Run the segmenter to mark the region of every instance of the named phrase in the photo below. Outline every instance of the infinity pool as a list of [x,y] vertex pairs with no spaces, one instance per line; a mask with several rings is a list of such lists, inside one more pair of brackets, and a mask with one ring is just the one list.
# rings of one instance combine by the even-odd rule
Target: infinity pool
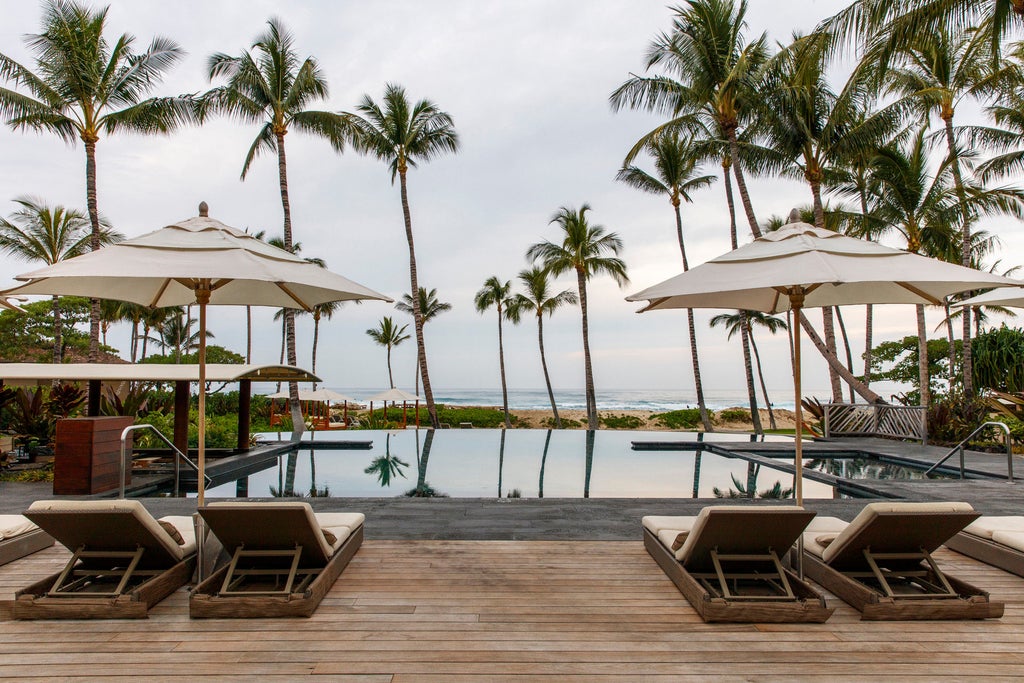
[[[344,439],[373,441],[371,450],[341,450],[316,447],[316,442],[304,442],[298,451],[281,456],[277,466],[249,476],[246,480],[218,486],[208,491],[210,497],[301,495],[344,497],[372,497],[408,495],[465,497],[582,498],[713,498],[717,491],[726,497],[755,490],[759,497],[775,497],[793,487],[793,475],[737,457],[729,457],[702,450],[668,451],[635,451],[630,448],[633,440],[699,440],[696,434],[621,431],[537,430],[408,430],[392,432],[361,431],[344,433]],[[805,498],[839,498],[833,486],[804,478]],[[703,434],[704,442],[751,441],[747,435]],[[768,437],[767,440],[792,441],[784,437]]]

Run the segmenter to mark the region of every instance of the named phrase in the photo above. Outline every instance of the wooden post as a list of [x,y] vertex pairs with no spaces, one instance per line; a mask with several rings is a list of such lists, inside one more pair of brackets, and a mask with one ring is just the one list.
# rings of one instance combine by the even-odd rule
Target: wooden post
[[100,415],[100,400],[102,383],[101,380],[89,380],[88,384],[87,417],[96,417]]
[[245,379],[240,381],[239,388],[238,425],[237,449],[241,451],[249,450],[250,446],[249,436],[251,428],[251,380]]

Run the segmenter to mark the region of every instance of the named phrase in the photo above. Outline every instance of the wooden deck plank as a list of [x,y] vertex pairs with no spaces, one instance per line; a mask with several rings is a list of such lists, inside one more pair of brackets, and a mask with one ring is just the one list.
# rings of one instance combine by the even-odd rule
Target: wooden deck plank
[[189,620],[186,591],[178,591],[152,610],[147,621],[13,622],[7,608],[15,590],[62,565],[68,552],[54,547],[0,568],[0,681],[66,681],[70,683],[145,680],[290,681],[311,677],[345,683],[473,682],[620,681],[765,681],[789,678],[826,681],[842,675],[859,680],[917,680],[1008,679],[1024,677],[1024,580],[946,550],[936,554],[942,566],[1008,603],[1003,620],[979,622],[862,622],[854,610],[828,596],[838,610],[826,624],[704,624],[644,550],[641,542],[367,541],[311,619],[290,620]]

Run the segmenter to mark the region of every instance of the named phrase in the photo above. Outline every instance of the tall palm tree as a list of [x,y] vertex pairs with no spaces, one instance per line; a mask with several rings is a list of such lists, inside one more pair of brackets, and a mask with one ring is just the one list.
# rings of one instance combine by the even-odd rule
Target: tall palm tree
[[760,70],[768,56],[767,35],[763,33],[750,43],[745,40],[747,2],[730,0],[688,0],[685,4],[675,8],[672,30],[660,34],[648,47],[646,68],[663,67],[669,74],[647,77],[633,76],[612,94],[611,103],[614,110],[625,106],[663,113],[672,117],[687,116],[697,111],[722,143],[723,169],[732,170],[751,232],[756,237],[761,235],[747,188],[741,162],[741,129],[751,112],[751,105],[758,98],[757,85]]
[[[439,315],[452,309],[452,305],[447,302],[443,302],[438,299],[436,287],[429,290],[423,287],[418,287],[417,303],[421,314],[422,324],[425,325]],[[403,294],[401,300],[395,303],[395,308],[404,313],[415,316],[413,298],[408,294]],[[415,382],[415,393],[419,394],[419,383],[423,376],[423,367],[419,362],[418,358]]]
[[[358,113],[346,113],[345,118],[352,128],[353,144],[360,153],[371,155],[388,164],[393,184],[398,177],[410,260],[410,292],[417,292],[419,288],[410,208],[407,187],[407,171],[444,153],[455,153],[459,146],[459,139],[451,116],[426,99],[410,104],[403,87],[395,84],[386,84],[382,106],[366,95],[356,109]],[[424,317],[417,298],[412,300],[418,362],[423,381],[423,389],[431,423],[436,429],[439,425],[429,375],[423,335]]]
[[[159,328],[157,336],[150,339],[164,351],[170,351],[177,363],[181,363],[181,357],[199,348],[200,334],[198,330],[193,333],[192,328],[196,325],[197,321],[189,316],[183,308],[170,308],[170,314]],[[215,336],[211,331],[207,330],[205,335],[207,339],[211,339]]]
[[[285,135],[292,129],[324,139],[338,152],[343,151],[345,138],[342,118],[334,112],[306,108],[312,103],[328,99],[328,85],[317,61],[311,57],[301,59],[296,50],[294,37],[277,17],[267,20],[267,30],[257,37],[250,48],[237,56],[215,53],[208,60],[209,80],[224,78],[226,83],[210,90],[203,97],[202,112],[228,115],[245,123],[263,124],[249,149],[243,164],[241,179],[245,179],[254,159],[262,153],[276,152],[283,219],[284,248],[292,252],[293,238],[285,145]],[[288,365],[297,365],[294,316],[294,309],[287,309],[284,318]],[[298,400],[297,382],[289,382],[290,405],[293,421],[293,432],[299,437],[305,426]]]
[[[20,208],[10,215],[9,219],[0,218],[0,251],[21,260],[41,262],[50,265],[88,252],[93,240],[88,219],[81,211],[60,206],[51,206],[41,199],[30,197],[20,197],[13,200]],[[62,324],[59,297],[54,294],[52,298],[54,343],[53,363],[62,363]],[[113,243],[123,239],[122,235],[110,229],[105,219],[101,224],[99,239],[101,245]]]
[[[621,287],[629,282],[624,261],[617,257],[622,248],[622,241],[615,232],[607,232],[603,226],[590,224],[586,215],[592,208],[584,203],[578,210],[562,206],[550,220],[564,232],[560,245],[547,240],[533,245],[527,250],[527,258],[534,261],[539,260],[551,275],[556,276],[569,272],[576,274],[582,318],[582,326],[588,429],[595,430],[599,428],[589,340],[588,310],[586,284],[594,275],[607,274]],[[614,256],[603,256],[607,252]]]
[[519,273],[518,278],[526,290],[525,294],[517,293],[508,301],[508,317],[515,325],[520,322],[523,315],[530,314],[536,316],[538,328],[538,339],[542,368],[552,410],[555,427],[561,430],[561,424],[556,405],[545,356],[543,332],[543,317],[545,313],[550,317],[561,307],[567,305],[577,305],[578,297],[571,290],[565,290],[552,295],[547,270],[536,266]]
[[[343,306],[344,302],[337,301],[315,305],[312,310],[312,315],[314,323],[314,330],[311,355],[312,363],[311,371],[315,376],[316,370],[320,320],[323,318],[330,320],[337,311]],[[315,381],[313,384],[313,390],[317,390]]]
[[111,325],[124,320],[123,311],[118,301],[106,299],[101,299],[101,340],[103,346],[107,346],[107,334]]
[[[688,269],[680,206],[682,201],[692,202],[691,192],[709,186],[714,182],[714,176],[696,174],[697,165],[703,160],[704,154],[682,136],[678,130],[667,130],[649,140],[645,146],[646,152],[655,160],[656,176],[635,165],[625,165],[618,173],[616,179],[645,192],[667,196],[674,210],[677,238],[681,254],[684,273]],[[705,431],[713,431],[713,426],[706,406],[701,375],[696,339],[693,309],[687,309],[691,357],[699,412]]]
[[770,429],[778,430],[771,401],[766,388],[760,356],[754,337],[753,330],[754,326],[762,327],[771,334],[787,328],[787,323],[782,319],[757,311],[744,311],[735,313],[715,315],[709,322],[712,327],[724,326],[727,331],[727,338],[730,339],[741,330],[741,325],[746,327],[751,346],[756,362],[759,381],[769,415]]
[[497,276],[492,276],[485,281],[483,288],[476,293],[474,300],[477,311],[482,314],[492,307],[496,308],[498,324],[499,358],[500,377],[502,387],[503,409],[506,430],[511,427],[508,404],[508,398],[503,347],[503,330],[502,323],[506,315],[506,309],[511,290],[511,281],[502,282]]
[[[112,44],[103,36],[108,7],[98,10],[71,0],[46,0],[43,5],[42,33],[27,36],[26,42],[34,57],[34,70],[0,53],[0,79],[12,84],[12,89],[0,88],[0,114],[14,130],[49,131],[71,145],[79,138],[84,144],[86,155],[86,202],[92,233],[90,248],[95,251],[103,245],[103,228],[98,207],[97,189],[96,145],[102,133],[129,132],[145,134],[169,133],[182,123],[195,120],[192,97],[145,97],[184,54],[178,45],[167,38],[156,37],[141,54],[133,50],[135,37],[124,33]],[[90,320],[90,363],[99,361],[99,301],[93,298]]]
[[378,327],[374,329],[367,329],[366,334],[372,338],[376,344],[386,347],[387,351],[387,365],[389,378],[390,388],[395,388],[391,364],[391,351],[393,347],[397,346],[411,337],[407,334],[403,334],[409,325],[402,325],[399,329],[390,316],[386,316],[381,319]]
[[[947,151],[947,160],[956,192],[964,214],[961,224],[961,265],[971,267],[971,217],[966,208],[967,196],[961,163],[961,152],[954,120],[957,107],[965,100],[984,100],[998,93],[1001,83],[1017,72],[1015,68],[992,70],[991,44],[983,31],[959,32],[955,34],[944,28],[920,35],[902,46],[895,58],[896,66],[885,76],[889,91],[908,98],[917,104],[925,121],[934,113],[942,122]],[[963,344],[961,358],[962,379],[965,395],[973,395],[973,383],[971,365],[971,340],[970,309],[964,309],[962,317]]]

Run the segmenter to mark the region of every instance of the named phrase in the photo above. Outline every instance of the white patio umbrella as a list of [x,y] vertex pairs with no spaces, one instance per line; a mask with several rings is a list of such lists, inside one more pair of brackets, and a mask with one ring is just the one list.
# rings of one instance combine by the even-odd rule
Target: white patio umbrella
[[199,207],[199,215],[135,238],[16,277],[28,283],[0,293],[0,297],[18,294],[72,295],[128,301],[154,308],[199,304],[199,405],[198,504],[204,504],[205,442],[205,366],[207,305],[247,305],[295,308],[310,311],[314,306],[331,301],[373,299],[390,302],[390,298],[209,217],[207,206],[204,201]]
[[[327,403],[328,418],[329,416],[331,402],[343,404],[343,418],[346,425],[348,421],[347,416],[348,403],[357,403],[356,399],[347,396],[325,388],[315,389],[317,390],[298,389],[298,397],[299,401],[307,401]],[[288,392],[283,391],[268,395],[266,396],[270,399],[288,399],[290,396]]]
[[791,222],[776,231],[670,279],[629,296],[626,300],[650,302],[640,312],[670,308],[724,308],[777,313],[788,310],[794,311],[794,384],[796,423],[794,487],[797,505],[802,505],[802,431],[800,331],[799,316],[801,308],[856,304],[918,304],[941,305],[945,296],[984,287],[1001,287],[1020,284],[1010,279],[816,228],[791,217]]
[[996,289],[957,303],[953,306],[958,307],[989,306],[999,306],[1015,308],[1024,308],[1024,287],[1019,286]]

